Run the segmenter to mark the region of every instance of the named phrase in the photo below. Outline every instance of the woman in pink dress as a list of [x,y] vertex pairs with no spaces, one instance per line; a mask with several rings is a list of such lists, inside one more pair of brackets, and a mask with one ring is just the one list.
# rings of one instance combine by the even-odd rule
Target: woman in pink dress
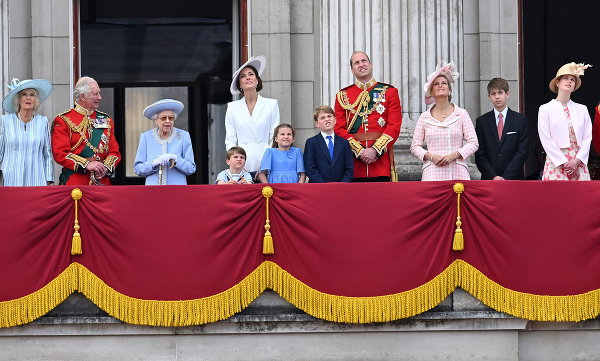
[[580,76],[584,74],[584,70],[592,65],[578,64],[572,62],[561,67],[554,78],[549,84],[550,89],[557,94],[556,98],[547,103],[540,106],[538,116],[538,131],[541,143],[547,155],[544,167],[542,180],[591,180],[587,165],[592,135],[592,123],[586,106],[570,100],[571,93],[578,89],[581,84]]
[[[412,154],[423,162],[423,168],[422,181],[457,180],[470,180],[466,159],[478,150],[478,141],[473,124],[466,110],[460,108],[455,104],[451,102],[451,95],[452,91],[451,84],[460,75],[454,71],[453,61],[447,64],[441,60],[437,66],[436,71],[430,74],[424,88],[425,93],[424,98],[427,105],[435,103],[433,107],[422,113],[417,122],[410,149]],[[424,140],[427,144],[427,150],[423,148]]]

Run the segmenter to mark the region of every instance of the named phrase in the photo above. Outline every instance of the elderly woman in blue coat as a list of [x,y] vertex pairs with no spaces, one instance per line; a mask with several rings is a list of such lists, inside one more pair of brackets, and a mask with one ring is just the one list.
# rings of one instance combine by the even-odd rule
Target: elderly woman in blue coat
[[158,127],[142,133],[135,161],[134,168],[135,173],[142,177],[146,177],[146,185],[183,185],[187,184],[186,176],[193,174],[196,170],[191,140],[189,133],[173,126],[174,122],[185,106],[177,100],[163,99],[152,104],[145,109],[143,113],[145,117],[154,121]]

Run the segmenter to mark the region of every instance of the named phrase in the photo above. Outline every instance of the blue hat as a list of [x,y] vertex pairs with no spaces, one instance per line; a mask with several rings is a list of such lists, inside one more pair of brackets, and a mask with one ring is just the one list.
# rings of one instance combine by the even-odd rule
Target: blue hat
[[35,89],[38,93],[39,98],[41,103],[45,101],[50,94],[52,90],[52,86],[50,82],[44,79],[31,79],[20,81],[13,77],[11,84],[6,84],[9,89],[11,90],[5,97],[2,104],[2,108],[9,113],[15,113],[17,109],[14,109],[13,102],[13,98],[21,91],[27,89]]
[[150,105],[144,109],[143,114],[146,118],[151,119],[152,116],[166,110],[170,110],[179,115],[183,111],[184,107],[183,103],[179,101],[171,99],[164,99],[156,102]]
[[266,56],[258,55],[251,58],[236,71],[233,75],[232,82],[230,87],[230,91],[232,95],[241,94],[237,86],[237,81],[239,73],[245,68],[250,65],[257,69],[259,77],[263,72],[266,66]]

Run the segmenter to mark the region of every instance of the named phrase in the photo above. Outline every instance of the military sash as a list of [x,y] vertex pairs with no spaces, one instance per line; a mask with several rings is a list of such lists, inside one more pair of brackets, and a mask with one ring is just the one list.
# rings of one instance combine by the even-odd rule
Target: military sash
[[[94,148],[98,147],[102,138],[104,132],[104,128],[93,128],[89,142]],[[59,185],[66,185],[68,180],[71,175],[75,174],[75,171],[64,167],[59,177]],[[78,155],[84,158],[94,158],[95,154],[91,147],[85,146],[81,152]]]
[[340,91],[338,94],[338,100],[343,109],[350,112],[354,116],[349,120],[347,116],[347,127],[348,133],[353,134],[357,133],[363,123],[373,111],[377,110],[380,105],[380,103],[385,102],[385,94],[389,86],[378,82],[369,92],[365,90],[358,96],[357,100],[354,104],[350,104],[345,90]]

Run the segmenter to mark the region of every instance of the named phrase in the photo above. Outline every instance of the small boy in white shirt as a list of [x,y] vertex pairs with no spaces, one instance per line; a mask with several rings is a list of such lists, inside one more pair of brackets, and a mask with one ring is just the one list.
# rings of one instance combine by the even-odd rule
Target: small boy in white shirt
[[242,147],[234,146],[228,150],[226,156],[227,160],[226,161],[229,166],[229,169],[223,171],[218,174],[215,184],[253,184],[252,178],[249,172],[245,171],[244,169],[246,161],[246,152]]

